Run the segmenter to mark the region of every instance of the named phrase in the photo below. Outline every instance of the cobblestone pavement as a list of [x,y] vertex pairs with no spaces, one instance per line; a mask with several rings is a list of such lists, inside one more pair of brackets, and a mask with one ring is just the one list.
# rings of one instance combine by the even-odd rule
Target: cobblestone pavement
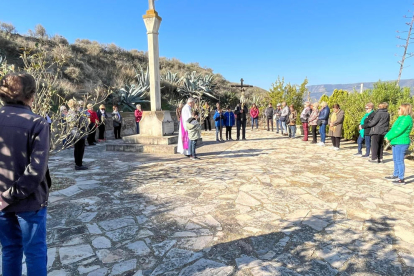
[[[414,182],[403,186],[396,186],[382,178],[392,172],[393,163],[389,154],[385,156],[386,164],[372,164],[361,158],[353,156],[357,144],[345,143],[342,151],[336,152],[329,148],[322,148],[299,139],[290,140],[269,132],[261,130],[247,133],[248,141],[215,143],[212,131],[203,135],[204,144],[199,150],[201,160],[195,162],[181,156],[159,156],[130,153],[106,152],[103,145],[87,148],[85,162],[92,169],[82,172],[73,172],[73,150],[68,150],[51,158],[50,167],[55,179],[63,186],[72,185],[51,194],[48,219],[49,275],[86,275],[90,276],[109,275],[222,276],[313,275],[317,276],[350,275],[414,275]],[[414,181],[414,168],[412,161],[408,161],[407,175],[409,180]]]

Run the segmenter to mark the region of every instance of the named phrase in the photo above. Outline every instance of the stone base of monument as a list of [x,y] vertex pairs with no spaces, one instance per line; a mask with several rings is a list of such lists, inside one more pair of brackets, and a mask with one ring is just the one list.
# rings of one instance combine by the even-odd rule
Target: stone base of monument
[[[174,123],[169,112],[156,111],[158,112],[144,112],[143,117],[140,123],[140,130],[141,134],[132,135],[130,136],[122,137],[122,143],[109,143],[105,146],[107,151],[134,152],[158,154],[177,154],[178,135],[174,135]],[[202,139],[198,139],[198,146],[202,145]]]
[[149,136],[138,134],[140,135],[133,135],[122,138],[124,142],[130,144],[135,144],[154,145],[168,145],[177,144],[178,142],[178,136],[163,136],[159,137],[155,136]]
[[144,153],[159,154],[176,154],[177,152],[177,145],[152,145],[132,144],[123,143],[121,144],[107,144],[106,147],[106,151],[128,152]]
[[[144,153],[159,154],[176,154],[177,150],[178,136],[151,137],[138,135],[134,135],[130,136],[124,137],[122,143],[110,143],[106,144],[106,151],[132,152]],[[198,147],[202,145],[202,138],[200,138],[197,143]]]
[[109,151],[137,152],[159,154],[177,154],[178,135],[174,135],[174,123],[170,112],[158,111],[153,112],[149,111],[147,112],[143,112],[143,116],[140,125],[140,134],[123,137],[123,143],[117,144],[118,143],[111,144],[107,144],[106,150]]

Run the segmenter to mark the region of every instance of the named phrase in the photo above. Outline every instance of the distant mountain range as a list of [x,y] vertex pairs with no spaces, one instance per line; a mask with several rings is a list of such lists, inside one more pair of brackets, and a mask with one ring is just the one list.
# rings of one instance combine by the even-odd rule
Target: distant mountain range
[[[352,91],[355,89],[356,91],[360,91],[361,85],[361,83],[353,83],[351,84],[331,84],[311,85],[307,86],[307,87],[310,92],[310,96],[312,100],[319,100],[321,96],[325,94],[329,96],[332,94],[335,89],[342,90]],[[400,80],[400,86],[403,87],[407,87],[414,88],[414,79],[408,79],[404,80]],[[363,84],[363,88],[364,90],[368,89],[372,89],[375,82],[364,82]]]

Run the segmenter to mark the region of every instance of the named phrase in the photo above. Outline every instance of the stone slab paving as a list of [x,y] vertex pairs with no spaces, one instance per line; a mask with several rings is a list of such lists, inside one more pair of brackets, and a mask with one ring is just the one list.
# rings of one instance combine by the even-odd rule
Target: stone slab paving
[[[48,219],[49,275],[78,275],[99,276],[112,275],[157,276],[222,276],[313,275],[317,276],[380,275],[414,275],[414,183],[403,186],[395,186],[382,178],[392,171],[391,155],[386,154],[386,164],[372,164],[359,157],[354,157],[356,144],[344,143],[344,149],[336,152],[329,148],[322,148],[299,140],[290,140],[266,131],[248,132],[249,141],[216,143],[212,132],[203,133],[204,144],[198,151],[202,160],[194,162],[180,156],[162,156],[128,153],[106,152],[103,145],[86,148],[85,162],[92,169],[82,172],[73,172],[73,153],[70,149],[50,158],[50,167],[55,178],[64,177],[75,184],[51,194]],[[406,170],[410,181],[414,181],[414,165],[410,160]]]

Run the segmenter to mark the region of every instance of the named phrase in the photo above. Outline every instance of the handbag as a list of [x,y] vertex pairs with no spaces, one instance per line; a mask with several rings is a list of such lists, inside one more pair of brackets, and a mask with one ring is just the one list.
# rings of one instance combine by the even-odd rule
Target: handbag
[[286,122],[286,117],[288,116],[281,116],[280,119],[281,122]]
[[319,119],[317,121],[317,125],[320,126],[323,124],[323,121]]

